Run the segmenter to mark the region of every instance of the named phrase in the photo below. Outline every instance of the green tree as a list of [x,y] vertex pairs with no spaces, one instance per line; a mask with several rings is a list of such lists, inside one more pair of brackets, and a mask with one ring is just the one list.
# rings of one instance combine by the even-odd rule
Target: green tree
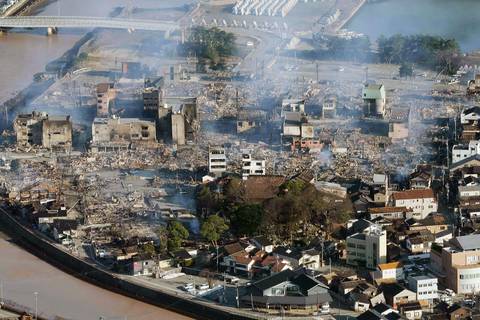
[[149,257],[154,257],[156,253],[155,247],[154,245],[150,243],[147,243],[143,245],[142,248],[145,253],[148,254]]
[[182,242],[188,238],[189,237],[189,233],[188,231],[180,222],[176,221],[170,221],[167,227],[168,235],[167,246],[169,251],[174,251],[181,247]]
[[203,237],[209,241],[215,246],[217,246],[217,242],[220,238],[223,233],[228,230],[228,226],[223,218],[217,215],[211,215],[202,224],[200,232]]
[[167,252],[168,246],[167,248],[168,236],[168,231],[166,227],[162,226],[157,229],[156,234],[157,235],[159,240],[159,244],[158,249],[159,253],[164,254]]
[[231,224],[234,229],[239,236],[251,236],[256,234],[259,229],[262,219],[264,212],[264,210],[262,206],[258,204],[243,204],[238,207],[231,215]]
[[403,62],[400,66],[399,71],[399,76],[402,77],[412,77],[414,73],[414,68],[412,63]]

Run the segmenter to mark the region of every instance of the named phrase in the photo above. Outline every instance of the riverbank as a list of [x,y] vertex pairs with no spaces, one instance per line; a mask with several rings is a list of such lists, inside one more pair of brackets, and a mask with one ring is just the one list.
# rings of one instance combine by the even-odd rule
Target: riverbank
[[106,271],[88,262],[78,258],[59,248],[56,244],[24,226],[10,214],[0,208],[0,223],[7,234],[18,242],[25,249],[51,264],[73,276],[100,287],[136,300],[197,319],[265,319],[260,315],[256,315],[216,305],[213,303],[177,294],[170,293],[153,286],[148,286],[133,281],[126,278]]
[[[84,45],[94,37],[95,32],[93,31],[87,33],[59,58],[52,61],[47,64],[44,72],[40,73],[45,76],[45,79],[38,81],[33,80],[28,86],[19,92],[13,97],[7,100],[2,103],[0,109],[8,111],[9,118],[13,118],[18,107],[27,105],[41,95],[60,78],[64,77],[71,69],[82,46]],[[0,124],[0,131],[8,128],[1,128],[5,125],[2,121]]]
[[21,0],[15,4],[4,12],[1,17],[6,17],[20,15],[28,15],[35,10],[42,6],[46,4],[50,0]]
[[337,32],[349,23],[349,22],[367,2],[367,0],[338,0],[334,8],[340,11],[340,15],[328,28],[328,32],[333,33]]

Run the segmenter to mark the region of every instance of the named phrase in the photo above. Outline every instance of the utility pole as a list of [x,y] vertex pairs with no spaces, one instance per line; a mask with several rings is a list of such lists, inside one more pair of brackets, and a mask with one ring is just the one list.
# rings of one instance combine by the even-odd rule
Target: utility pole
[[35,291],[34,293],[35,301],[35,320],[38,320],[38,292]]
[[236,300],[237,308],[239,308],[239,296],[238,283],[236,283]]
[[0,310],[3,307],[4,303],[4,296],[3,287],[3,283],[4,282],[0,281]]

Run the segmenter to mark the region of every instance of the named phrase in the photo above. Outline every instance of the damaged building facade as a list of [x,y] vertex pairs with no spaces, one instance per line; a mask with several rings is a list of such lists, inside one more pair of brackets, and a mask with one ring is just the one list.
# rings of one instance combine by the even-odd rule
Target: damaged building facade
[[18,115],[14,122],[14,128],[17,139],[17,145],[26,147],[29,146],[40,146],[51,150],[68,151],[72,149],[72,123],[69,116],[50,116],[46,113],[40,112],[33,112],[30,114],[22,114]]
[[179,145],[184,145],[188,142],[194,142],[199,128],[198,115],[197,98],[193,97],[165,97],[160,100],[160,104],[158,108],[158,133],[160,139],[171,139],[172,143]]
[[113,100],[116,96],[116,92],[114,88],[114,83],[101,83],[96,86],[97,100],[97,117],[108,117],[110,112],[110,105]]
[[156,143],[156,127],[154,122],[149,120],[136,118],[120,118],[114,117],[112,118],[96,118],[92,125],[92,151],[111,151],[124,149],[128,149],[132,143],[137,144],[144,143],[142,144]]

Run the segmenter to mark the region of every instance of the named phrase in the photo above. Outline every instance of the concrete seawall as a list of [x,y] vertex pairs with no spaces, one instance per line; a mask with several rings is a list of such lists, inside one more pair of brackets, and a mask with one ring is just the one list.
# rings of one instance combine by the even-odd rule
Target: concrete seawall
[[28,14],[30,10],[37,6],[41,5],[43,3],[47,1],[45,0],[21,0],[14,5],[12,6],[4,12],[1,16],[1,17],[5,17],[19,15]]
[[0,224],[8,235],[15,239],[20,245],[40,258],[76,277],[108,290],[115,292],[140,301],[166,309],[197,319],[256,319],[261,317],[251,317],[233,313],[221,308],[206,302],[191,300],[155,289],[146,287],[120,278],[116,275],[100,269],[94,265],[73,256],[57,247],[52,243],[27,228],[17,221],[14,217],[0,209]]

